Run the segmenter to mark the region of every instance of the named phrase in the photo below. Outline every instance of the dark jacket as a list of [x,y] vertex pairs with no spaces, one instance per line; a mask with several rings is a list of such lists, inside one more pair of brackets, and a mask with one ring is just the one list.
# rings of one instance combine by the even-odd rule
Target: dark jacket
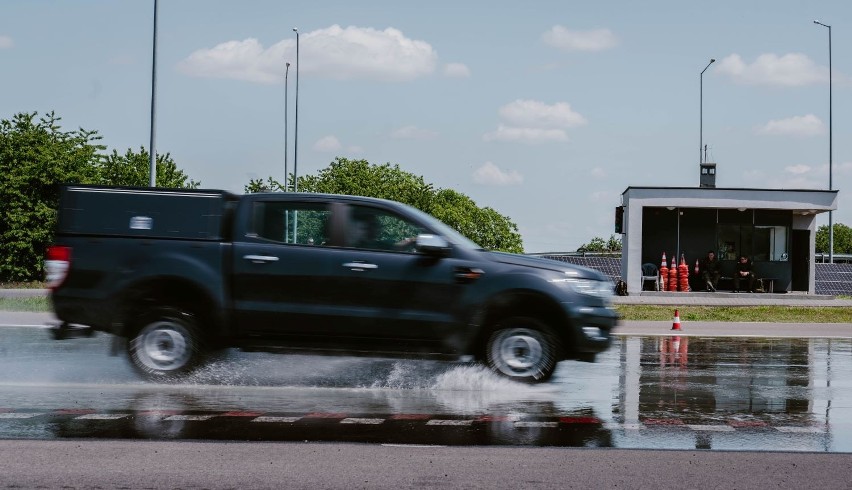
[[747,272],[752,273],[753,269],[752,263],[750,259],[747,259],[745,263],[738,261],[736,267],[737,272]]
[[700,261],[699,266],[699,273],[702,274],[708,273],[709,274],[719,274],[719,263],[718,259],[708,260],[710,259],[706,257]]

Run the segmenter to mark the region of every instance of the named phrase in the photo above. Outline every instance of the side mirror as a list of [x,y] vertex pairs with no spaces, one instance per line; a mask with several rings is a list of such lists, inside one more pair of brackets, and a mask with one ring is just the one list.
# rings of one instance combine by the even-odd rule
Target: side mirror
[[449,242],[444,238],[438,235],[428,234],[421,234],[416,237],[416,248],[419,252],[430,255],[445,256],[449,254],[451,248]]

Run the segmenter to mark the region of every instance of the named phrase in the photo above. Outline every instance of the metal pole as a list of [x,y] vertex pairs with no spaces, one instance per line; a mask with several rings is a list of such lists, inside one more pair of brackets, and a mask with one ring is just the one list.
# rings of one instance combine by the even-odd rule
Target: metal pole
[[715,62],[715,59],[711,59],[705,68],[701,71],[700,76],[700,134],[699,157],[699,164],[703,163],[702,148],[703,150],[703,73],[708,69],[711,64]]
[[[832,180],[833,172],[833,148],[832,107],[832,83],[833,85],[832,76],[831,31],[831,26],[828,26],[829,32],[829,128],[829,190],[833,190],[833,184]],[[833,211],[829,210],[829,263],[833,263],[833,247],[834,243],[833,236]]]
[[157,23],[158,1],[154,0],[153,35],[152,75],[151,80],[152,87],[151,92],[150,127],[149,162],[149,187],[156,187],[156,157],[155,134],[155,126],[156,88],[156,75],[157,35]]
[[288,188],[288,112],[288,99],[289,101],[288,92],[288,78],[290,62],[286,62],[285,71],[285,158],[284,191],[286,192]]
[[[832,39],[831,30],[831,26],[814,19],[814,23],[827,28],[829,36],[829,125],[829,191],[833,190],[833,139],[832,116],[832,54],[831,43]],[[829,211],[829,263],[833,263],[833,247],[834,243],[833,236],[833,211]]]
[[294,147],[294,192],[298,192],[298,120],[299,98],[299,71],[300,66],[299,61],[299,33],[297,28],[293,28],[293,31],[296,32],[296,80],[295,111],[295,124]]

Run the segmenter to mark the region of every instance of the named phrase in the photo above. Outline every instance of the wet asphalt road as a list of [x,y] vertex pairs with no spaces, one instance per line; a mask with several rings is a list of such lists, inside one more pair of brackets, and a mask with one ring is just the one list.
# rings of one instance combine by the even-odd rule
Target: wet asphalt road
[[657,336],[623,336],[595,363],[562,362],[552,382],[534,387],[507,381],[478,366],[434,362],[291,356],[227,351],[199,372],[174,384],[152,384],[142,381],[129,366],[124,354],[111,355],[110,336],[52,342],[43,328],[5,326],[0,329],[0,439],[60,440],[65,439],[141,439],[173,441],[310,441],[452,446],[535,446],[832,452],[852,452],[852,351],[849,338],[742,338],[671,335],[666,329]]

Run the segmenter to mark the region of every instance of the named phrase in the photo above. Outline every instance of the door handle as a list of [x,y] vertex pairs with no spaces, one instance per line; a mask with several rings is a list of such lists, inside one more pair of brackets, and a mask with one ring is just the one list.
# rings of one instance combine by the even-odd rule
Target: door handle
[[243,258],[250,261],[254,263],[262,263],[275,262],[279,260],[279,258],[275,256],[250,255],[245,255]]
[[342,264],[342,266],[350,269],[354,271],[359,271],[379,269],[376,264],[361,262],[351,262]]

